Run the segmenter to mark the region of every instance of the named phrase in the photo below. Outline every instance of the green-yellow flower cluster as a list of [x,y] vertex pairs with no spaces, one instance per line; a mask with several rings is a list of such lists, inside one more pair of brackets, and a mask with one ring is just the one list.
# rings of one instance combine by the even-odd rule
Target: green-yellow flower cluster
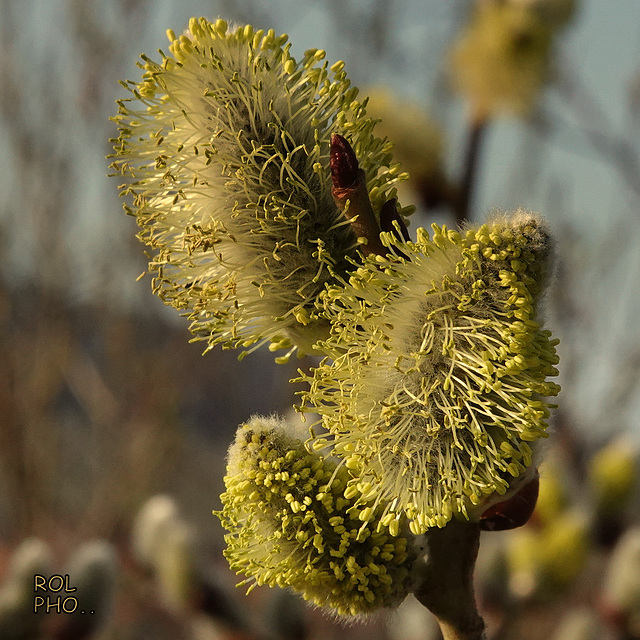
[[[282,362],[296,350],[327,356],[305,379],[304,408],[319,412],[326,434],[308,447],[275,418],[255,418],[240,427],[230,450],[220,520],[228,532],[226,556],[233,569],[247,576],[244,584],[289,587],[311,602],[350,617],[398,604],[412,590],[420,551],[415,536],[445,525],[455,516],[477,520],[488,507],[519,493],[535,479],[532,443],[546,436],[550,396],[557,395],[555,341],[540,323],[538,307],[548,276],[552,250],[548,229],[539,218],[521,211],[460,232],[433,225],[433,234],[418,228],[416,241],[407,240],[403,209],[396,206],[396,185],[406,177],[392,161],[390,143],[373,135],[376,120],[368,117],[340,62],[328,68],[323,51],[308,50],[299,62],[291,56],[287,36],[193,18],[184,36],[169,31],[170,53],[157,62],[143,56],[143,81],[124,83],[133,96],[120,102],[113,168],[125,179],[126,209],[140,224],[139,238],[150,247],[154,290],[167,303],[189,317],[194,338],[230,347],[289,349]],[[503,3],[487,2],[478,10],[487,24],[502,20]],[[499,85],[509,86],[510,68],[492,73]],[[434,150],[438,141],[422,119],[416,119]],[[536,49],[530,62],[536,85],[541,53]],[[548,46],[535,24],[533,45]],[[475,95],[476,107],[485,113],[494,108]],[[498,104],[511,99],[501,89],[491,98]],[[507,3],[514,16],[526,10]],[[501,54],[503,42],[485,52]],[[439,175],[439,158],[430,172]]]
[[477,0],[469,22],[455,43],[451,55],[454,87],[469,101],[476,116],[485,117],[503,113],[526,115],[532,110],[542,89],[550,74],[550,63],[555,34],[568,22],[575,7],[573,0]]
[[287,37],[247,27],[229,28],[226,22],[193,18],[186,33],[178,37],[169,30],[170,53],[157,62],[143,56],[143,81],[124,83],[134,97],[120,101],[114,170],[129,179],[121,189],[141,229],[138,237],[153,249],[149,268],[155,275],[153,288],[164,301],[189,317],[195,338],[241,348],[270,342],[272,347],[310,350],[317,337],[326,334],[326,323],[315,315],[314,301],[326,283],[334,281],[333,272],[344,273],[357,248],[356,238],[332,198],[329,165],[330,134],[348,135],[366,173],[368,194],[375,208],[394,196],[396,182],[404,177],[391,161],[390,144],[372,135],[375,120],[366,117],[364,102],[357,101],[358,89],[351,87],[341,61],[328,68],[323,50],[308,50],[300,62],[291,57]]
[[247,583],[291,588],[313,603],[334,610],[338,615],[351,616],[365,614],[375,609],[399,604],[409,592],[417,556],[417,549],[402,517],[395,519],[388,528],[376,526],[380,510],[347,486],[350,477],[346,469],[336,465],[336,461],[306,450],[304,443],[288,435],[284,423],[274,418],[255,418],[239,428],[235,442],[230,449],[227,473],[225,479],[226,491],[222,496],[223,510],[217,514],[227,531],[225,555],[233,569],[248,576]]
[[540,528],[526,527],[513,532],[506,545],[506,555],[507,565],[510,575],[511,589],[520,596],[531,596],[535,593],[548,595],[568,587],[584,568],[587,561],[591,543],[588,524],[584,516],[575,510],[566,510]]
[[623,438],[612,442],[598,451],[591,459],[588,470],[589,483],[593,492],[597,511],[602,515],[612,515],[623,511],[632,497],[638,483],[639,470],[637,448]]
[[331,445],[335,454],[344,458],[353,475],[350,485],[367,499],[385,504],[384,524],[405,513],[415,534],[434,526],[444,526],[455,512],[470,517],[494,494],[505,494],[521,484],[532,464],[532,442],[545,436],[549,407],[544,397],[557,395],[559,387],[546,379],[557,374],[555,342],[537,319],[537,308],[550,257],[550,240],[545,225],[533,216],[521,213],[461,232],[435,226],[432,238],[421,228],[416,242],[399,243],[388,233],[385,242],[399,254],[369,257],[342,285],[329,287],[324,296],[325,312],[331,319],[331,336],[319,345],[328,356],[311,374],[301,376],[311,385],[304,402],[320,413],[330,436],[316,440],[317,448]]

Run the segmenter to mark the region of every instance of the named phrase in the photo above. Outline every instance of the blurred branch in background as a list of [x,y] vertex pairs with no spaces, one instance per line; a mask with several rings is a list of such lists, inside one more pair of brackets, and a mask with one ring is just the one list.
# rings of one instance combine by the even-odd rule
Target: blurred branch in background
[[539,135],[561,145],[565,141],[572,143],[572,149],[580,151],[580,139],[587,142],[590,148],[590,154],[613,167],[636,197],[640,197],[640,164],[637,147],[633,139],[617,132],[604,107],[588,89],[580,77],[580,69],[575,65],[566,63],[560,68],[555,86],[558,94],[566,106],[574,121],[567,122],[558,111],[548,112],[542,109],[531,122]]

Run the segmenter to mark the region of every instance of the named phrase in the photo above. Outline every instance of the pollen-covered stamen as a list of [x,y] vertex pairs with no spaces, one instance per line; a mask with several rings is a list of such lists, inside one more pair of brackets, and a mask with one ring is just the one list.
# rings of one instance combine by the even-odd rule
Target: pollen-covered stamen
[[217,514],[228,533],[224,538],[228,546],[225,553],[232,569],[248,577],[242,584],[289,587],[317,605],[330,608],[341,616],[357,616],[384,607],[395,606],[404,599],[412,587],[419,550],[408,530],[406,518],[402,516],[381,523],[382,508],[375,502],[368,501],[357,488],[347,486],[349,475],[347,469],[335,460],[307,450],[304,443],[286,432],[286,425],[274,418],[255,417],[239,429],[234,443],[230,449],[225,480],[226,490],[221,496],[223,510]]
[[366,174],[359,166],[354,150],[346,139],[338,134],[331,134],[330,161],[332,184],[332,193],[335,203],[348,219],[357,237],[362,244],[361,249],[365,256],[371,254],[386,255],[387,251],[380,239],[380,229],[377,221],[368,195]]
[[[149,267],[155,293],[190,319],[193,336],[212,345],[256,349],[266,343],[292,351],[313,352],[316,340],[327,333],[327,322],[318,316],[315,303],[325,286],[346,275],[359,255],[357,237],[349,220],[362,205],[354,196],[336,207],[330,171],[332,133],[349,133],[351,161],[343,155],[336,166],[344,170],[341,187],[360,182],[360,171],[367,175],[364,203],[376,212],[395,192],[395,183],[406,178],[391,158],[391,145],[373,135],[376,120],[366,117],[365,102],[359,102],[341,62],[328,67],[323,50],[309,50],[299,62],[291,56],[287,37],[245,26],[232,28],[223,20],[193,19],[184,35],[169,32],[171,54],[156,62],[144,55],[142,82],[125,84],[132,95],[120,103],[113,169],[127,178],[121,192],[128,200],[125,209],[138,220],[140,239],[152,249]],[[377,240],[378,233],[359,233],[369,242]],[[353,213],[342,215],[347,205]]]
[[[405,222],[399,214],[397,210],[397,200],[393,198],[384,203],[380,211],[380,226],[382,231],[392,233],[397,240],[401,242],[408,242],[410,238]],[[392,252],[408,261],[409,257],[395,245],[391,245],[389,249]]]
[[414,533],[422,533],[431,526],[444,526],[455,513],[477,520],[501,496],[520,490],[519,480],[528,480],[532,459],[531,443],[546,436],[550,405],[544,398],[557,395],[559,387],[546,378],[557,375],[556,341],[539,325],[536,310],[548,268],[539,263],[550,260],[547,226],[533,215],[519,212],[462,233],[434,225],[432,237],[423,229],[416,229],[416,242],[401,242],[391,233],[382,234],[391,251],[401,249],[410,259],[402,261],[391,255],[370,257],[352,274],[345,288],[329,287],[322,300],[332,320],[331,336],[320,344],[329,358],[304,379],[311,384],[305,399],[322,418],[335,454],[343,457],[358,486],[371,485],[367,498],[378,498],[387,505],[383,519],[404,512]]

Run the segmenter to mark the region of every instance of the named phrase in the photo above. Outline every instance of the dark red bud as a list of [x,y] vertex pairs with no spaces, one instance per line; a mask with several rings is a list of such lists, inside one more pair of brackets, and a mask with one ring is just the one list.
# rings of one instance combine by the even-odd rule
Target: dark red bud
[[[397,239],[405,242],[411,239],[404,221],[397,211],[397,203],[396,199],[391,199],[384,203],[380,211],[380,226],[382,231],[391,232],[395,235]],[[400,230],[400,234],[393,222],[397,222]]]
[[539,489],[539,477],[537,473],[534,478],[528,482],[514,495],[503,502],[498,503],[488,508],[480,518],[479,525],[481,530],[492,531],[510,530],[522,526],[529,520],[536,506]]
[[330,164],[332,181],[334,189],[348,189],[354,187],[358,181],[359,171],[359,165],[354,150],[346,139],[342,136],[338,134],[331,134],[330,159]]

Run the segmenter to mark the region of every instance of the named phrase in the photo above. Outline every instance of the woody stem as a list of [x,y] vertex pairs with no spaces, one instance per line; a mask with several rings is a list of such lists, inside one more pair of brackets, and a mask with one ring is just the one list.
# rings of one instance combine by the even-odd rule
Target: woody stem
[[472,202],[473,193],[478,174],[478,163],[483,139],[487,128],[488,120],[484,115],[476,114],[470,118],[470,121],[467,144],[465,155],[464,170],[461,180],[457,199],[455,203],[454,211],[457,223],[461,224],[468,220]]
[[440,626],[444,640],[484,640],[484,623],[477,610],[473,589],[473,573],[479,546],[480,529],[476,523],[464,522],[453,519],[443,528],[434,527],[426,532],[428,551],[427,563],[421,581],[414,594],[417,599],[434,614]]

